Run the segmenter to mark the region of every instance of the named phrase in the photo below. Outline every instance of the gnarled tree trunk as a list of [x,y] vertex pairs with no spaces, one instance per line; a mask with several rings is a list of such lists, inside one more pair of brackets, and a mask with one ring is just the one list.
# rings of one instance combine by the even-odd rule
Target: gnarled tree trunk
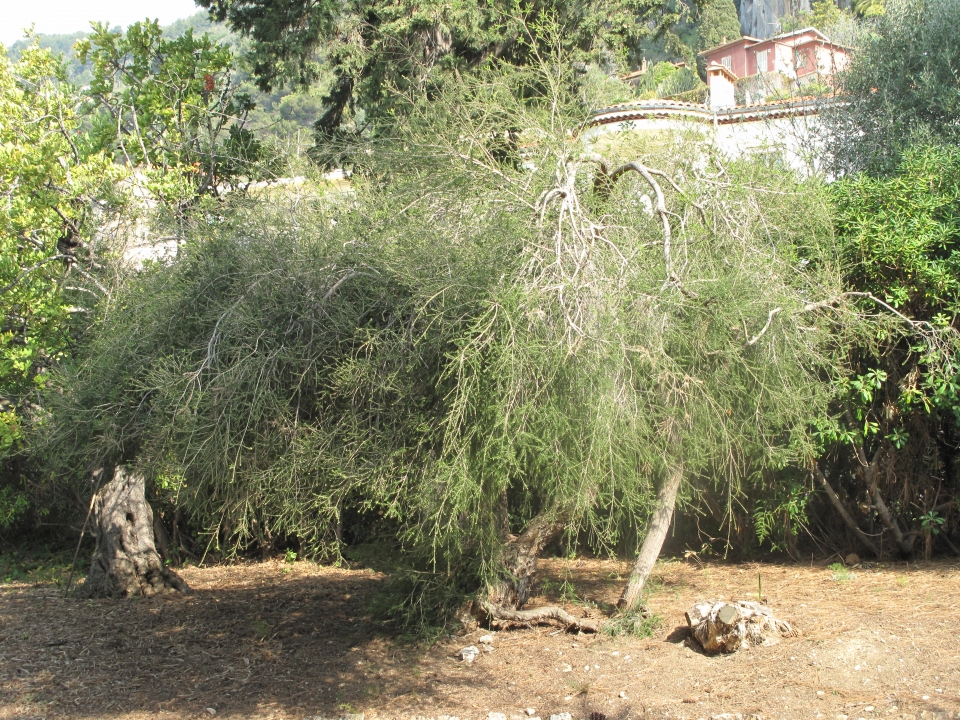
[[566,526],[567,518],[565,514],[551,515],[542,513],[532,519],[520,535],[508,541],[505,547],[503,562],[504,568],[499,582],[488,589],[488,599],[493,605],[517,609],[522,608],[529,598],[534,584],[538,556],[547,546],[560,537]]
[[163,565],[154,543],[153,511],[145,499],[144,477],[120,465],[115,470],[113,479],[102,488],[94,498],[93,509],[96,531],[96,546],[90,570],[85,581],[78,589],[78,594],[85,597],[109,597],[148,596],[170,589],[186,593],[190,590],[182,579]]
[[575,616],[556,606],[541,607],[528,610],[520,610],[530,597],[534,585],[538,555],[564,532],[568,519],[565,513],[554,515],[542,513],[532,520],[517,538],[505,538],[502,572],[498,582],[487,587],[487,599],[475,603],[473,611],[480,621],[496,626],[529,625],[558,622],[571,631],[597,632],[600,624],[597,620]]

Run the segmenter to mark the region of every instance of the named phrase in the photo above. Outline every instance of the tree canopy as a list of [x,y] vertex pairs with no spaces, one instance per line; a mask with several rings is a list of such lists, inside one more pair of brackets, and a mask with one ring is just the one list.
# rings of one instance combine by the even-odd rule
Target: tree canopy
[[396,91],[432,93],[446,78],[470,71],[493,59],[523,65],[545,51],[532,29],[545,22],[555,30],[551,34],[567,53],[585,58],[614,60],[641,38],[666,35],[686,11],[683,3],[666,0],[607,0],[603,2],[575,3],[558,0],[520,4],[505,2],[424,3],[399,0],[354,3],[348,6],[336,2],[290,3],[280,0],[197,0],[216,17],[252,39],[251,65],[262,89],[293,81],[307,86],[319,78],[321,60],[334,74],[325,98],[327,109],[317,122],[317,131],[326,136],[346,128],[357,130],[390,112]]

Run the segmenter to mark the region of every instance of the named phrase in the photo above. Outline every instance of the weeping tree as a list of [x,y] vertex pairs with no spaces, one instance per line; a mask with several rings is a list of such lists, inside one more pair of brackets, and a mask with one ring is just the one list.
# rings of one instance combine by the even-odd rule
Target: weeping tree
[[593,98],[564,64],[545,57],[536,68],[492,70],[450,87],[427,104],[413,96],[391,133],[331,152],[358,159],[351,195],[273,193],[232,201],[199,215],[176,262],[143,270],[103,313],[77,364],[62,371],[45,440],[53,477],[68,484],[76,469],[135,464],[183,514],[205,528],[211,547],[229,550],[293,535],[312,553],[339,552],[345,516],[374,519],[390,532],[429,586],[475,595],[475,607],[490,618],[579,622],[555,609],[517,615],[532,592],[537,556],[560,536],[585,537],[599,550],[644,538],[622,606],[633,610],[670,525],[677,499],[705,487],[722,488],[732,504],[747,473],[809,457],[806,423],[830,405],[832,386],[822,379],[839,371],[859,322],[843,295],[823,191],[815,181],[798,179],[772,159],[723,160],[703,135],[616,141],[586,127]]

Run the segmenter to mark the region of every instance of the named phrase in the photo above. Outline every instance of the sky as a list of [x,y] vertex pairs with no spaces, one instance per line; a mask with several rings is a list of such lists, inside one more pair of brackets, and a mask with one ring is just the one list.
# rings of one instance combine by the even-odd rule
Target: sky
[[90,29],[90,21],[94,20],[107,22],[111,27],[118,25],[125,27],[144,18],[157,19],[164,25],[194,14],[200,10],[193,0],[0,0],[0,43],[7,45],[23,37],[22,29],[34,23],[36,32],[48,34],[71,33]]

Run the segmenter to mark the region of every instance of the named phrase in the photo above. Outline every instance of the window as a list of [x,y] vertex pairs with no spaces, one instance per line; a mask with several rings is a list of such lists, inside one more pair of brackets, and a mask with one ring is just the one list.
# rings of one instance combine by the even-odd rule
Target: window
[[801,49],[802,50],[794,50],[794,65],[797,70],[801,69],[806,68],[808,60],[808,56],[805,50]]
[[721,65],[730,71],[732,68],[732,56],[728,56],[721,59]]
[[768,71],[768,53],[767,49],[762,51],[757,51],[756,56],[757,72],[759,73]]

